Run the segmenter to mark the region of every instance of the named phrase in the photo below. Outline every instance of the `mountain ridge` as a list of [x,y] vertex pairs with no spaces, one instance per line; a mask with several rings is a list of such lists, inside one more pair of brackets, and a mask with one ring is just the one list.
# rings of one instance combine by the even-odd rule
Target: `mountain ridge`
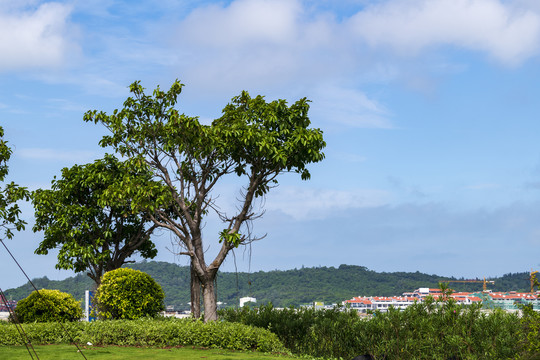
[[[218,299],[226,306],[236,306],[240,297],[250,296],[256,298],[258,303],[272,302],[277,307],[296,306],[317,301],[328,303],[338,303],[356,296],[395,296],[422,287],[437,287],[439,282],[449,279],[456,280],[459,279],[426,274],[418,272],[377,272],[360,265],[343,265],[336,267],[318,267],[284,270],[261,271],[249,273],[243,272],[220,272],[216,280]],[[162,287],[166,295],[165,304],[174,306],[176,310],[188,309],[190,282],[189,267],[166,262],[142,261],[126,266],[149,273]],[[33,281],[37,288],[57,289],[71,294],[78,300],[84,299],[84,291],[92,288],[93,284],[92,280],[82,273],[63,280],[50,280],[46,277],[34,279]],[[488,280],[494,280],[495,284],[488,287],[494,291],[529,291],[529,272],[508,274]],[[19,300],[26,297],[32,290],[32,286],[28,283],[19,287],[4,291],[8,299]],[[450,287],[457,291],[482,291],[482,283],[450,283]]]

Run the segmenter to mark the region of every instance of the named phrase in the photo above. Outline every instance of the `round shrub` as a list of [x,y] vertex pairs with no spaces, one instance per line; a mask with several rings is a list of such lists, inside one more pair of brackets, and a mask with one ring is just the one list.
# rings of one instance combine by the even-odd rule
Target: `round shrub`
[[44,289],[32,292],[28,297],[18,302],[15,311],[18,321],[25,323],[34,322],[55,322],[78,321],[82,318],[83,314],[80,302],[75,300],[71,294],[65,293],[58,290],[53,290]]
[[157,315],[160,311],[164,310],[163,299],[164,301],[164,293],[161,287],[154,279],[144,272],[128,268],[120,268],[108,272],[103,275],[101,282],[96,294],[98,312],[98,316],[103,319],[129,319],[131,320],[149,316],[153,317]]

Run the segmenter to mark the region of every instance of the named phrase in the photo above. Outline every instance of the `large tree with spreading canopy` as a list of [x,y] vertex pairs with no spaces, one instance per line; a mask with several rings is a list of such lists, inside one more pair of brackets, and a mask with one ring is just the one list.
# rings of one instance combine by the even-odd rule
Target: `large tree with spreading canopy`
[[[148,96],[138,81],[129,86],[132,96],[127,98],[122,109],[109,114],[95,110],[87,112],[84,117],[85,121],[103,124],[110,132],[99,142],[102,147],[111,147],[134,165],[149,169],[155,178],[169,189],[169,194],[155,194],[155,188],[124,184],[116,192],[127,192],[132,200],[132,210],[151,209],[151,218],[156,225],[170,230],[175,234],[181,249],[180,254],[190,256],[192,271],[192,313],[199,317],[199,289],[202,289],[205,321],[217,319],[217,302],[214,283],[218,270],[231,250],[256,240],[250,230],[251,221],[262,215],[253,206],[256,198],[264,196],[277,182],[278,175],[288,172],[298,172],[304,181],[311,177],[306,165],[323,160],[325,143],[320,129],[309,128],[310,122],[308,117],[309,101],[304,98],[289,106],[285,100],[266,102],[263,96],[252,97],[245,91],[233,99],[222,111],[222,116],[208,125],[201,124],[197,118],[181,114],[175,107],[183,86],[177,79],[168,91],[158,89]],[[228,175],[239,176],[244,184],[237,194],[238,202],[235,213],[224,213],[217,204],[216,185]],[[216,211],[223,224],[223,230],[209,238],[219,244],[217,254],[211,262],[207,261],[205,254],[208,238],[203,239],[203,220],[210,211]],[[109,194],[113,199],[117,193],[110,190]]]

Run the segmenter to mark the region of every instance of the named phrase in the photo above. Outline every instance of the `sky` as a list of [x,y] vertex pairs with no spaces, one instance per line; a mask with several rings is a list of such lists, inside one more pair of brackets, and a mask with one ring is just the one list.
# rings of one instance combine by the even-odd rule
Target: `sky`
[[[236,0],[232,1],[114,0],[0,0],[0,124],[13,151],[8,179],[32,190],[47,188],[64,167],[91,162],[112,149],[102,149],[97,143],[108,131],[102,126],[82,121],[86,110],[114,111],[129,97],[128,85],[139,79],[149,93],[158,86],[167,90],[176,78],[185,85],[176,108],[209,124],[233,97],[245,89],[253,96],[263,94],[267,100],[286,99],[290,104],[305,96],[311,101],[310,116],[312,126],[323,130],[326,144],[324,161],[310,166],[311,179],[303,182],[297,174],[284,174],[262,204],[265,215],[254,223],[254,233],[267,236],[247,249],[237,249],[222,267],[226,271],[264,271],[345,264],[360,265],[379,272],[406,271],[469,278],[480,278],[540,269],[540,2],[533,0],[312,0]],[[56,255],[33,254],[44,234],[32,232],[33,210],[31,203],[22,203],[22,216],[28,223],[26,229],[5,242],[30,278],[64,279],[74,273],[55,269]],[[27,280],[4,250],[0,248],[0,288],[7,289],[24,284]],[[154,237],[159,252],[155,260],[187,265],[188,259],[171,253],[171,235],[162,231]],[[204,231],[209,257],[215,249],[219,224],[210,217]],[[224,207],[233,206],[240,185],[230,181],[219,188]]]

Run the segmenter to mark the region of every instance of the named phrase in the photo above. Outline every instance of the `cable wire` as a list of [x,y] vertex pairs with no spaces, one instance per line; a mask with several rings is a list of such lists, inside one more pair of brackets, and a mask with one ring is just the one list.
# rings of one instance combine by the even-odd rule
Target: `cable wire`
[[[28,276],[14,256],[8,248],[2,239],[0,239],[0,241],[8,253],[19,268],[36,292],[41,298],[42,299],[46,301],[46,300],[33,283]],[[84,354],[81,349],[75,341],[71,335],[66,329],[61,321],[57,322],[59,323],[63,330],[68,336],[71,342],[77,349],[84,359],[87,360],[86,356]]]
[[7,299],[2,289],[0,287],[0,299],[6,306],[13,322],[22,339],[25,346],[31,358],[34,359],[34,356],[39,360],[39,358],[32,344],[17,317],[15,313],[11,307],[8,303]]

